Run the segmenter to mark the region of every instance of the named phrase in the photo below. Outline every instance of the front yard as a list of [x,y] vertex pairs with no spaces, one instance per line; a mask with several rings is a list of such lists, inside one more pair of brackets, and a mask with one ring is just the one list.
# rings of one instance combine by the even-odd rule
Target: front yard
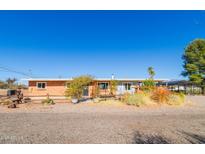
[[205,143],[205,97],[201,96],[189,96],[188,99],[193,101],[191,103],[187,103],[182,106],[162,106],[138,107],[110,102],[108,103],[104,102],[95,104],[96,103],[83,103],[75,105],[67,103],[59,103],[49,106],[44,106],[41,104],[22,104],[18,109],[9,109],[0,105],[0,121],[1,125],[0,130],[0,143],[79,143]]

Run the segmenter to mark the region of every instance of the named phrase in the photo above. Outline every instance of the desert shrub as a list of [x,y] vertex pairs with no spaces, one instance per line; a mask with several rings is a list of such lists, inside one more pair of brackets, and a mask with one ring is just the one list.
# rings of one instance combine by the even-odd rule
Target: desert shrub
[[131,94],[125,93],[127,94],[124,94],[122,101],[128,105],[130,105],[139,106],[137,107],[144,105],[149,104],[151,101],[149,97],[149,96],[146,95],[142,93],[136,94]]
[[9,99],[1,99],[0,102],[1,105],[9,105],[13,102]]
[[68,97],[75,98],[79,99],[82,98],[83,93],[83,89],[87,86],[92,83],[93,79],[93,77],[88,75],[84,75],[86,76],[81,76],[74,78],[73,79],[66,91],[65,94]]
[[183,92],[175,94],[178,95],[184,102],[185,98],[185,94]]
[[117,90],[118,81],[116,80],[111,80],[110,83],[110,91],[111,95],[115,95],[115,94]]
[[42,104],[47,105],[54,105],[55,103],[53,99],[48,98],[44,100],[43,99]]
[[169,98],[169,102],[168,100],[167,104],[172,105],[180,105],[184,103],[185,99],[185,95],[182,93],[173,93],[175,94],[171,94]]
[[152,94],[151,98],[158,103],[167,103],[169,101],[171,93],[167,88],[163,87],[159,87],[155,88],[155,89]]
[[153,79],[148,79],[144,81],[143,81],[141,89],[146,92],[146,91],[150,92],[149,91],[155,90],[154,89],[156,85]]
[[130,93],[124,93],[121,98],[121,99],[124,103],[128,98],[130,95]]

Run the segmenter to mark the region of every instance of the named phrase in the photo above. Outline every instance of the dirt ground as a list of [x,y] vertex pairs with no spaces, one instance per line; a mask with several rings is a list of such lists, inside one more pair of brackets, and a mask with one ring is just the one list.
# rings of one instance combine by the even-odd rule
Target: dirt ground
[[128,106],[121,104],[100,104],[84,103],[75,105],[67,103],[60,103],[53,106],[44,106],[40,104],[33,104],[35,103],[21,105],[16,109],[7,109],[6,107],[0,106],[0,143],[23,143],[41,144],[45,143],[64,144],[70,143],[75,144],[85,143],[86,144],[98,144],[96,143],[105,144],[105,143],[112,144],[150,144],[154,143],[158,144],[160,143],[164,144],[171,143],[205,143],[205,97],[201,96],[188,96],[186,105],[174,107],[172,106],[144,107],[140,108],[136,107]]

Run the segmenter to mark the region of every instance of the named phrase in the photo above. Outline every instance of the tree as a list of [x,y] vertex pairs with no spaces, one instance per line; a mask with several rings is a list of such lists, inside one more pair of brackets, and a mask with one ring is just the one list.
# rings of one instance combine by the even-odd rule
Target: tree
[[14,85],[17,80],[16,78],[10,79],[12,78],[8,78],[6,81],[7,84],[9,89],[12,89],[16,86]]
[[6,89],[7,88],[7,84],[5,82],[1,81],[0,82],[0,89]]
[[86,86],[87,86],[93,82],[93,77],[89,75],[84,75],[77,77],[73,78],[72,82],[71,82],[66,91],[66,96],[79,99],[82,98],[83,94],[83,90],[85,87]]
[[182,58],[184,63],[183,66],[184,70],[182,73],[182,75],[189,78],[189,80],[198,85],[201,86],[202,89],[202,93],[205,94],[205,39],[197,39],[193,41],[185,48],[185,51]]
[[111,80],[110,83],[110,91],[111,95],[114,95],[117,89],[118,81],[116,80]]
[[153,67],[148,67],[149,79],[153,79],[155,75],[155,72]]
[[145,91],[149,91],[148,92],[153,90],[154,89],[156,85],[154,81],[155,72],[153,67],[148,67],[147,72],[148,70],[149,78],[143,81],[141,89]]

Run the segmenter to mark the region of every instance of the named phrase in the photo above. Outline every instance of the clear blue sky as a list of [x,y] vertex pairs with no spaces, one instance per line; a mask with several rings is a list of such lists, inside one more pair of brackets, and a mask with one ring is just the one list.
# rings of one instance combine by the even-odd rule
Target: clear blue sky
[[[34,77],[71,77],[83,74],[90,74],[99,77],[110,77],[113,72],[118,77],[126,77],[147,78],[147,67],[152,66],[155,68],[157,78],[165,78],[176,79],[181,78],[180,74],[182,70],[182,62],[181,57],[186,46],[189,42],[196,38],[205,38],[205,11],[0,11],[0,66],[4,66],[19,71],[27,73],[31,70]],[[8,72],[0,71],[0,80],[9,77],[25,78],[24,76]]]

